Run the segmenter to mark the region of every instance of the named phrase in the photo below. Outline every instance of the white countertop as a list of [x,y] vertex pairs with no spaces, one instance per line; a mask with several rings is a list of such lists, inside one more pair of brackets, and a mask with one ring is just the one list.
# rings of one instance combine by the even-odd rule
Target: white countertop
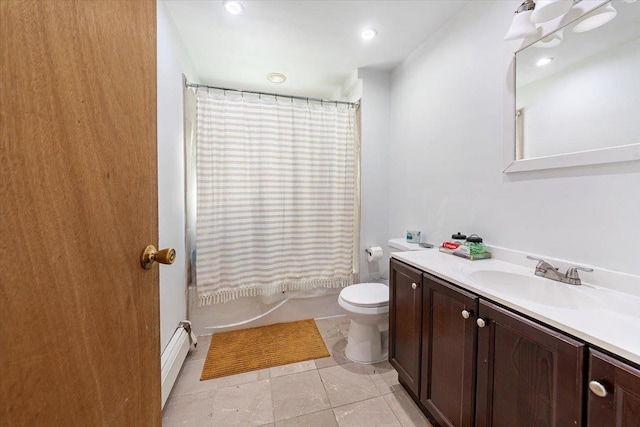
[[[583,285],[575,286],[534,276],[534,265],[529,268],[496,259],[472,261],[440,252],[435,248],[427,251],[401,252],[391,253],[392,257],[424,271],[440,277],[461,287],[567,333],[589,343],[618,355],[640,365],[640,295],[622,292],[612,287],[597,286],[584,282],[588,273],[583,273]],[[499,278],[504,277],[510,280],[491,282],[492,274]],[[514,287],[509,284],[513,278]],[[640,290],[640,280],[636,289]]]

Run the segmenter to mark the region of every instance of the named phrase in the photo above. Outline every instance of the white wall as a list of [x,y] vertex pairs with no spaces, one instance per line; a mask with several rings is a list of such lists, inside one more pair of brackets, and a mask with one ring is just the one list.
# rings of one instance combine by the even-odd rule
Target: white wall
[[566,69],[517,88],[516,108],[524,108],[524,157],[529,158],[630,144],[640,142],[640,122],[637,114],[629,113],[640,111],[640,55],[638,39],[633,40],[591,57]]
[[[358,72],[358,77],[362,82],[361,123],[361,211],[360,244],[360,281],[365,282],[384,277],[388,277],[388,254],[387,241],[389,240],[388,227],[389,222],[388,209],[389,198],[387,189],[389,184],[388,157],[389,153],[389,120],[390,72],[364,68],[360,68]],[[365,249],[371,246],[382,246],[386,256],[377,262],[367,263]]]
[[637,246],[640,221],[640,161],[565,169],[503,174],[503,138],[512,138],[513,126],[505,126],[513,116],[512,103],[507,101],[511,55],[502,38],[520,1],[473,1],[392,72],[391,92],[390,140],[389,235],[401,236],[408,227],[417,226],[427,231],[430,241],[441,241],[457,231],[481,234],[487,243],[640,275],[640,257]]
[[178,252],[173,266],[160,265],[160,317],[161,351],[165,348],[180,321],[186,319],[186,292],[185,219],[183,120],[183,94],[182,76],[183,72],[190,81],[196,77],[193,67],[171,18],[163,2],[159,1],[157,5],[157,124],[158,146],[158,194],[159,248],[173,247]]

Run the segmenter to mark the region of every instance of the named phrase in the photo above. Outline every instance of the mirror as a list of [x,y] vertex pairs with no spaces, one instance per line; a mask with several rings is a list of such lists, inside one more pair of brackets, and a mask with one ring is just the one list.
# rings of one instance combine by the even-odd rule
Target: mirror
[[[640,159],[640,3],[627,0],[606,3],[516,53],[516,134],[515,161],[505,169],[506,172]],[[599,27],[580,32],[589,26],[587,19],[594,15],[616,17]]]

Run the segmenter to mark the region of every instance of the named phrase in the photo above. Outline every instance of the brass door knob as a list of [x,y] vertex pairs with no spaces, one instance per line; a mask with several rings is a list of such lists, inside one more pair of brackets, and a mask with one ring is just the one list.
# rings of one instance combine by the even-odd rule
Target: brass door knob
[[149,269],[157,262],[164,264],[171,264],[175,261],[176,255],[176,251],[172,248],[168,248],[158,251],[153,245],[149,245],[142,252],[140,261],[142,268]]

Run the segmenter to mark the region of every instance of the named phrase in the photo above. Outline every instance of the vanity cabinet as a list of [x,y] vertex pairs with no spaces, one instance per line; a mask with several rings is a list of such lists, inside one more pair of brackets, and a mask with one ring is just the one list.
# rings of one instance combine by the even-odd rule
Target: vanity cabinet
[[582,426],[582,416],[583,372],[584,344],[491,303],[481,300],[478,313],[478,335],[476,417],[475,425],[479,427],[526,426],[536,427],[547,426]]
[[398,373],[399,380],[413,393],[414,397],[419,395],[420,370],[421,323],[422,315],[422,271],[392,259],[390,263],[389,334],[389,361]]
[[477,334],[475,321],[478,307],[478,296],[462,290],[434,276],[424,273],[423,278],[423,306],[420,402],[427,410],[435,423],[442,426],[473,426]]
[[[586,344],[439,278],[392,259],[390,273],[390,362],[397,370],[401,384],[406,388],[435,426],[476,427],[572,427],[640,427],[640,370],[593,350],[588,353]],[[608,392],[603,398],[589,391],[589,381],[597,381]]]
[[587,427],[640,427],[640,370],[597,351],[590,349],[589,360],[587,411]]

